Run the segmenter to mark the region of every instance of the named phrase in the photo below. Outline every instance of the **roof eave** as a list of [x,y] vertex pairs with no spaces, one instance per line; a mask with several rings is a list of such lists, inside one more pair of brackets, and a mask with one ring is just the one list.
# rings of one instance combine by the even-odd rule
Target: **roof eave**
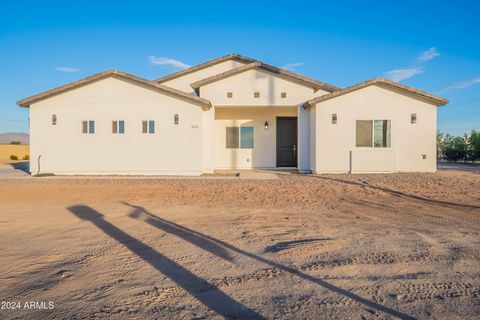
[[168,95],[172,95],[179,99],[201,106],[203,110],[208,110],[212,107],[211,102],[203,98],[191,96],[185,92],[156,83],[133,75],[116,70],[108,70],[103,72],[93,75],[53,89],[32,96],[21,100],[17,101],[17,105],[28,108],[33,104],[43,100],[78,88],[85,85],[111,77],[124,81],[152,90]]
[[196,91],[201,87],[215,82],[241,73],[249,70],[256,69],[261,69],[272,73],[281,77],[308,87],[312,88],[315,92],[319,90],[324,90],[329,92],[333,92],[340,89],[337,87],[308,78],[280,68],[274,67],[270,65],[257,61],[250,64],[233,69],[198,81],[192,83],[191,87]]
[[375,85],[389,87],[394,90],[402,92],[407,94],[412,95],[421,100],[425,101],[438,107],[444,106],[449,102],[448,100],[428,93],[414,88],[403,85],[393,81],[380,78],[375,78],[355,85],[347,88],[338,90],[328,94],[312,99],[308,101],[304,104],[304,108],[309,106],[313,106],[317,104],[352,92],[362,89],[371,85]]

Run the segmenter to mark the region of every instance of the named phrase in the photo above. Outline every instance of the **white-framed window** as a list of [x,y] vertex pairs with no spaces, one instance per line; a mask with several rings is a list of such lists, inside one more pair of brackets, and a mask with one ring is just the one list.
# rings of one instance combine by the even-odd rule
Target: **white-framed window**
[[254,92],[254,98],[260,98],[260,92]]
[[391,147],[391,120],[356,120],[356,147],[366,147],[383,148],[387,148]]
[[417,121],[417,115],[416,113],[412,113],[411,116],[411,124],[415,124]]
[[254,149],[254,126],[243,126],[241,127],[226,127],[226,149],[237,149],[239,148],[244,149]]
[[82,133],[87,134],[94,134],[95,132],[95,121],[91,120],[83,120],[82,123]]
[[227,98],[233,98],[233,92],[227,92]]
[[174,114],[174,124],[177,125],[179,124],[179,114]]
[[124,120],[116,120],[112,121],[112,133],[115,134],[124,134],[125,132],[125,124]]
[[52,117],[52,125],[56,125],[57,123],[57,118],[56,114],[53,114]]
[[153,120],[143,120],[142,123],[142,132],[145,133],[154,134],[155,132],[155,121]]
[[332,124],[336,124],[337,122],[337,120],[338,118],[336,113],[331,115],[331,120]]
[[287,96],[287,92],[281,92],[281,98],[286,98]]

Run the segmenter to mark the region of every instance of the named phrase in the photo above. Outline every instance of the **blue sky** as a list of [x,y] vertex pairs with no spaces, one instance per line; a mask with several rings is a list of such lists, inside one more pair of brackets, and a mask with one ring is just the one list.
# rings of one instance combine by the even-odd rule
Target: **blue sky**
[[124,4],[120,1],[0,1],[0,132],[28,132],[28,112],[14,104],[17,100],[107,69],[114,68],[151,79],[233,52],[249,56],[280,67],[285,66],[294,71],[340,87],[345,87],[375,77],[386,77],[449,99],[450,103],[438,111],[438,127],[441,131],[459,135],[474,129],[480,130],[480,1],[380,1],[376,2],[354,1],[241,1],[234,2],[214,1],[149,1],[135,0]]

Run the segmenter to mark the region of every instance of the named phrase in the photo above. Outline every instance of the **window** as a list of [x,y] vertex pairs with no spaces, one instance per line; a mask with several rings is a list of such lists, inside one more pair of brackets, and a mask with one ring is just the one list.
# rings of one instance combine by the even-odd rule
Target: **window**
[[112,133],[117,134],[115,133],[124,134],[125,130],[125,125],[123,120],[118,120],[120,121],[112,121]]
[[391,145],[391,135],[390,120],[375,120],[374,123],[374,147],[383,147],[383,148],[392,146]]
[[95,132],[95,121],[89,120],[91,121],[82,121],[82,133],[87,134],[94,134]]
[[179,124],[179,116],[180,115],[176,114],[174,116],[174,124],[177,125]]
[[285,92],[281,92],[281,98],[286,98],[287,97],[287,93]]
[[254,98],[259,98],[260,96],[260,92],[254,92]]
[[239,146],[239,128],[237,127],[227,127],[226,130],[226,148],[232,149],[240,147]]
[[147,133],[151,134],[155,133],[155,121],[153,120],[145,120],[143,121],[142,122],[142,131],[143,133]]
[[391,120],[356,120],[356,147],[374,147],[378,148],[391,147]]
[[240,148],[245,149],[253,149],[254,145],[254,127],[248,126],[250,127],[241,127],[240,144]]
[[332,114],[332,120],[331,118],[332,124],[336,124],[337,122],[337,114]]
[[227,92],[227,98],[233,98],[233,92]]
[[90,120],[89,122],[88,120],[89,134],[94,134],[95,132],[95,121]]
[[417,115],[414,113],[412,113],[411,116],[411,124],[415,124],[417,121]]
[[56,125],[57,123],[57,118],[56,114],[53,114],[52,117],[52,125]]
[[372,147],[372,121],[370,120],[357,120],[356,123],[356,146],[359,147]]
[[254,127],[250,126],[246,127],[226,127],[226,148],[231,149],[236,149],[240,148],[245,149],[252,149],[254,146]]

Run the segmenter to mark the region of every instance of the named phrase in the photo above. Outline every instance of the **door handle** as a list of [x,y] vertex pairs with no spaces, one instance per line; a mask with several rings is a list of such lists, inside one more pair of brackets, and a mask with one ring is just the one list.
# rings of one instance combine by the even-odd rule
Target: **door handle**
[[293,155],[296,156],[296,145],[293,145]]

